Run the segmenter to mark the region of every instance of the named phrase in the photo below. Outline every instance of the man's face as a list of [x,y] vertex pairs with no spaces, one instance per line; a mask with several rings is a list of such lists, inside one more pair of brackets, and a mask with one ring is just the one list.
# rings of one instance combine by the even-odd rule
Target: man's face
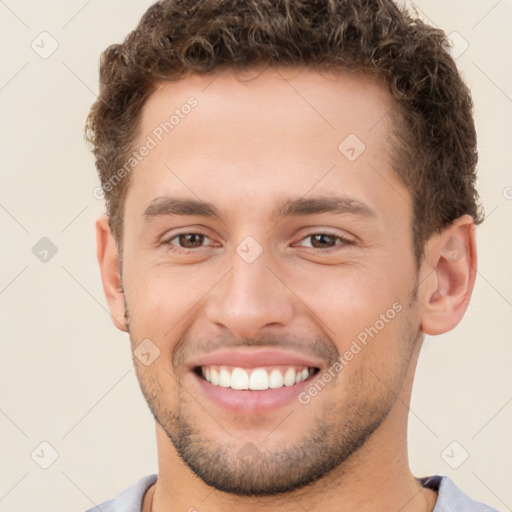
[[[138,140],[141,147],[150,137],[157,143],[135,168],[125,202],[122,277],[133,349],[145,340],[146,365],[134,358],[142,390],[156,419],[183,460],[207,484],[237,494],[267,494],[299,488],[348,463],[348,458],[369,440],[393,408],[406,380],[419,334],[419,307],[413,292],[417,279],[412,243],[410,195],[390,167],[390,99],[381,87],[366,78],[296,70],[254,72],[250,80],[228,71],[212,76],[190,76],[180,81],[162,84],[145,104]],[[179,120],[166,134],[161,125],[192,96],[198,105],[180,110]]]

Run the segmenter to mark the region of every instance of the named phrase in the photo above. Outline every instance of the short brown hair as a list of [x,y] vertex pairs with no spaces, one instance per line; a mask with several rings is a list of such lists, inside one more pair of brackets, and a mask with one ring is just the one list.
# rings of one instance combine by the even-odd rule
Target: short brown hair
[[389,0],[161,0],[150,7],[123,43],[109,46],[101,56],[99,98],[91,108],[86,125],[86,136],[91,143],[106,200],[107,212],[117,244],[121,248],[123,205],[131,174],[126,173],[113,188],[112,177],[123,167],[136,141],[143,105],[160,81],[179,79],[191,73],[206,73],[222,68],[246,68],[259,65],[282,66],[309,66],[331,70],[348,70],[371,75],[384,83],[395,100],[393,168],[411,192],[413,203],[413,242],[417,264],[421,261],[426,240],[465,213],[471,215],[477,224],[483,220],[475,188],[477,151],[470,92],[464,83],[449,52],[449,44],[445,33],[415,18]]

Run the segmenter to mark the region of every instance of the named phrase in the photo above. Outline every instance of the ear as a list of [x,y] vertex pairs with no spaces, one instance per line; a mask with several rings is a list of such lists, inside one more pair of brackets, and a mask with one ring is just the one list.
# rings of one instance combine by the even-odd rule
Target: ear
[[113,321],[116,327],[122,331],[127,332],[124,301],[124,294],[122,288],[120,266],[115,239],[109,225],[109,220],[106,215],[102,215],[96,222],[97,259],[99,263],[104,292],[106,297]]
[[465,215],[455,221],[439,235],[435,235],[426,243],[425,256],[420,275],[425,276],[421,280],[420,296],[422,300],[421,330],[428,335],[438,335],[453,329],[461,320],[468,306],[475,282],[477,258],[476,253],[475,227],[473,217]]

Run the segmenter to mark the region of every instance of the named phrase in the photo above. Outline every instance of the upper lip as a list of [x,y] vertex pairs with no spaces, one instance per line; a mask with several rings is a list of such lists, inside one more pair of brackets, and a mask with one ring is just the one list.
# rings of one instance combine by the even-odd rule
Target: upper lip
[[320,368],[321,364],[319,361],[291,352],[272,349],[234,349],[228,350],[224,349],[199,357],[193,361],[192,369],[201,366],[208,366],[212,365],[219,366],[223,365],[246,368],[256,368],[266,366],[283,365],[305,367]]

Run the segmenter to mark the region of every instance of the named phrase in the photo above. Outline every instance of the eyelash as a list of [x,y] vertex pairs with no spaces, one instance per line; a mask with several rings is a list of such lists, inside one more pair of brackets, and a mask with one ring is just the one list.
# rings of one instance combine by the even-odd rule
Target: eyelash
[[[300,241],[303,241],[314,236],[323,235],[334,238],[340,243],[335,243],[335,246],[324,248],[317,248],[309,246],[305,248],[316,250],[325,253],[330,253],[338,247],[341,246],[354,245],[354,242],[342,236],[327,232],[313,232],[303,237]],[[166,246],[166,249],[174,253],[186,254],[190,252],[194,252],[205,247],[204,244],[197,248],[185,248],[171,244],[171,241],[184,235],[199,235],[211,240],[205,233],[198,231],[194,231],[192,232],[182,232],[174,235],[163,242]]]
[[190,249],[177,246],[171,244],[171,241],[184,235],[196,235],[203,236],[209,239],[209,238],[206,234],[199,231],[195,231],[191,232],[184,232],[176,234],[169,238],[163,241],[166,246],[166,249],[172,252],[177,253],[187,253],[191,251],[195,251],[204,247],[203,245],[198,248]]
[[307,248],[319,251],[323,253],[329,253],[335,250],[341,246],[353,245],[352,241],[342,236],[327,232],[315,232],[307,235],[300,240],[303,241],[314,236],[325,235],[333,238],[340,243],[335,243],[335,245],[330,247],[324,248],[317,248],[310,246],[306,246]]

